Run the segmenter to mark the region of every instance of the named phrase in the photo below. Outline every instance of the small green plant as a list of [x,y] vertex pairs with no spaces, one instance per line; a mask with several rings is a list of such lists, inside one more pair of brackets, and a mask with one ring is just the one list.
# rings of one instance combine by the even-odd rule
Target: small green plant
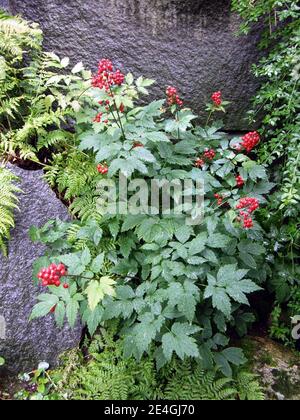
[[[268,182],[266,168],[251,159],[250,154],[261,138],[255,131],[241,138],[231,139],[220,131],[221,123],[200,127],[192,123],[197,117],[188,109],[184,108],[175,88],[167,88],[167,102],[163,99],[144,106],[136,106],[134,102],[154,82],[140,78],[135,80],[131,74],[124,76],[107,60],[102,60],[88,95],[94,99],[95,106],[83,108],[77,116],[78,154],[89,170],[77,172],[80,183],[74,189],[61,172],[69,173],[72,162],[68,159],[58,165],[56,175],[47,175],[58,185],[60,193],[75,204],[78,192],[86,188],[95,196],[90,213],[77,211],[81,221],[70,224],[57,221],[39,229],[31,229],[32,239],[49,245],[48,254],[36,263],[35,278],[54,281],[56,264],[63,263],[67,268],[66,285],[51,285],[46,293],[38,297],[39,302],[33,310],[32,318],[43,316],[52,311],[61,326],[66,316],[73,326],[79,314],[92,335],[101,325],[109,325],[112,320],[121,320],[120,334],[124,339],[124,355],[139,360],[154,346],[157,366],[161,369],[175,354],[181,359],[202,357],[205,362],[204,369],[211,369],[216,363],[227,376],[232,374],[232,365],[239,365],[245,361],[240,349],[228,347],[227,326],[238,326],[240,332],[245,332],[248,323],[253,319],[245,309],[249,304],[247,294],[261,290],[269,271],[264,257],[263,232],[253,215],[274,185]],[[204,186],[203,220],[193,225],[187,223],[187,216],[193,218],[193,214],[135,213],[107,213],[107,203],[101,182],[109,180],[118,183],[122,177],[134,182],[141,180],[147,188],[156,179],[201,181]],[[212,112],[220,111],[222,98],[214,94]],[[116,203],[120,200],[123,191],[121,187],[116,193]],[[170,201],[176,204],[176,198],[171,192]],[[127,199],[134,200],[134,189]],[[91,172],[94,161],[94,178]]]
[[[299,229],[300,199],[300,154],[299,150],[300,110],[299,92],[300,70],[300,8],[298,2],[291,0],[284,1],[272,0],[267,1],[233,0],[233,7],[244,19],[241,29],[243,33],[247,33],[255,22],[263,23],[265,29],[260,44],[262,50],[267,49],[266,55],[253,69],[254,74],[261,82],[261,86],[254,100],[254,106],[249,115],[252,122],[263,116],[260,132],[265,137],[258,150],[260,162],[270,164],[271,177],[276,180],[278,187],[272,196],[268,207],[262,211],[263,226],[269,233],[271,240],[269,251],[273,274],[270,278],[269,288],[271,292],[275,292],[277,301],[281,305],[285,305],[290,298],[294,287],[299,287],[300,278],[299,261],[300,238]],[[272,335],[282,339],[287,333],[287,326],[278,325],[277,320],[272,326]],[[275,308],[275,320],[279,308]]]
[[72,134],[66,128],[69,120],[80,107],[80,99],[91,73],[85,71],[81,62],[70,71],[65,70],[69,67],[69,58],[61,59],[53,53],[46,53],[42,51],[42,32],[37,24],[32,24],[19,17],[11,17],[1,12],[0,19],[0,154],[5,155],[14,160],[23,159],[29,159],[39,161],[37,153],[41,159],[45,150],[61,146],[67,143],[72,143]]
[[95,336],[92,342],[85,344],[85,350],[89,354],[85,359],[80,351],[74,351],[65,356],[63,368],[53,371],[39,369],[29,375],[22,375],[24,390],[15,395],[17,399],[34,399],[55,400],[59,399],[74,400],[225,400],[230,399],[257,400],[265,398],[255,376],[242,371],[234,374],[234,378],[225,378],[219,373],[215,371],[204,371],[197,361],[181,361],[176,357],[158,373],[155,367],[155,359],[153,354],[145,356],[138,362],[133,358],[123,359],[123,344],[121,340],[116,340],[114,336],[118,329],[117,324],[109,331],[101,330],[101,334]]
[[17,187],[18,177],[12,174],[9,170],[5,168],[0,166],[0,251],[7,257],[7,241],[10,237],[10,230],[15,226],[14,215],[14,210],[18,209],[18,201],[17,194],[22,191]]

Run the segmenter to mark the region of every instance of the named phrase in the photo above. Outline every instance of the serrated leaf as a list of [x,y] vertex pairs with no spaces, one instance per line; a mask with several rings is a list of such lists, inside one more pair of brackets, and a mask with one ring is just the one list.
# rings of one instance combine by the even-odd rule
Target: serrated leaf
[[38,303],[34,306],[30,316],[30,320],[33,320],[37,318],[43,317],[49,314],[51,309],[59,302],[59,298],[57,296],[48,294],[49,295],[44,295],[45,297],[42,301]]
[[231,239],[227,236],[223,234],[219,233],[214,233],[208,237],[207,244],[209,247],[214,248],[225,248],[229,243]]
[[192,256],[193,256],[202,252],[203,251],[204,251],[206,243],[207,243],[207,234],[204,232],[196,236],[196,238],[191,241],[189,245],[189,255]]
[[74,300],[71,300],[67,303],[66,308],[66,313],[69,324],[72,328],[74,327],[77,319],[79,308],[79,304],[78,302]]
[[81,258],[81,264],[85,266],[89,265],[92,259],[91,254],[91,253],[88,247],[86,247],[82,253]]
[[180,227],[175,231],[175,237],[183,244],[188,241],[193,232],[193,230],[191,226],[184,225]]
[[90,269],[91,269],[93,273],[99,273],[103,265],[105,254],[103,253],[101,253],[93,260]]
[[104,292],[99,281],[95,280],[94,280],[89,283],[89,284],[86,290],[86,295],[87,293],[89,307],[91,311],[94,311],[97,306],[104,297]]
[[82,62],[80,62],[76,64],[71,71],[74,74],[76,74],[84,70],[84,66]]
[[64,303],[60,301],[57,305],[55,311],[55,318],[56,322],[59,327],[63,327],[65,318],[66,311],[65,309],[65,305]]
[[186,357],[199,357],[199,352],[198,347],[195,339],[190,335],[194,334],[200,330],[200,328],[186,323],[177,323],[179,322],[173,324],[170,332],[163,335],[162,340],[162,346],[164,355],[168,361],[170,361],[174,352],[175,352],[182,361]]

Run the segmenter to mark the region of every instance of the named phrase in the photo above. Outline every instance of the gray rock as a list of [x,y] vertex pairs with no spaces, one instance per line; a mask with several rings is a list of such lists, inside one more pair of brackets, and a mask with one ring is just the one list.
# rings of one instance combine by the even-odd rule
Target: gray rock
[[250,128],[245,118],[250,99],[254,94],[258,85],[250,71],[251,66],[260,56],[256,47],[260,36],[259,26],[248,36],[237,37],[235,34],[240,24],[240,18],[230,11],[231,0],[74,0],[70,1],[52,0],[7,0],[13,13],[21,13],[27,18],[40,23],[45,34],[45,48],[61,55],[69,56],[74,64],[81,60],[95,71],[99,58],[110,58],[124,71],[132,71],[136,76],[143,75],[157,80],[155,95],[164,95],[165,87],[170,84],[177,86],[186,102],[202,115],[204,121],[204,104],[210,100],[211,93],[216,90],[222,90],[225,98],[231,102],[226,119],[226,128],[230,130],[242,130]]
[[274,341],[267,337],[249,336],[243,340],[242,344],[248,359],[251,363],[251,368],[255,374],[257,374],[267,399],[274,400],[300,400],[300,357],[299,353],[291,351],[286,347]]
[[73,330],[66,326],[62,329],[57,328],[51,315],[41,319],[29,322],[29,317],[33,306],[36,302],[36,297],[43,289],[34,285],[32,278],[32,264],[35,259],[44,254],[44,246],[32,243],[28,236],[28,231],[31,225],[43,226],[49,219],[58,217],[64,220],[68,219],[67,210],[42,178],[43,171],[28,171],[9,165],[10,169],[21,178],[21,188],[24,192],[20,196],[20,212],[16,212],[16,227],[12,232],[12,238],[9,244],[9,255],[7,259],[0,255],[0,355],[6,359],[5,367],[0,371],[0,375],[28,371],[36,368],[39,362],[46,361],[52,365],[56,364],[59,354],[66,350],[77,346],[81,337],[81,329],[79,325]]

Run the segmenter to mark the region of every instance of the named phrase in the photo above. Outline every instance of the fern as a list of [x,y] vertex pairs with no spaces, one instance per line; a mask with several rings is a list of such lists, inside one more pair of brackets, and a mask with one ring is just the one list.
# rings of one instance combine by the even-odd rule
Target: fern
[[68,395],[68,399],[81,400],[233,400],[237,399],[246,400],[263,400],[264,396],[255,375],[247,372],[238,372],[235,378],[224,378],[216,371],[204,371],[198,362],[190,360],[182,361],[174,357],[171,362],[158,371],[156,369],[155,361],[153,356],[144,357],[137,363],[134,358],[124,359],[122,340],[115,338],[119,323],[113,322],[109,331],[101,330],[101,334],[95,336],[91,343],[86,343],[89,353],[89,359],[88,363],[79,352],[75,363],[73,352],[66,360],[66,367],[62,368],[59,377],[62,378],[53,392],[59,391],[64,395]]
[[172,400],[226,400],[235,399],[237,391],[234,387],[233,379],[228,378],[221,378],[217,379],[216,373],[212,371],[206,372],[198,365],[198,366],[190,361],[179,363],[174,359],[172,367],[174,371],[168,378],[168,384],[165,391],[164,398]]
[[16,156],[24,160],[37,160],[37,153],[44,148],[60,148],[72,139],[72,135],[64,127],[80,107],[79,98],[83,99],[82,93],[86,90],[87,84],[91,74],[87,71],[84,78],[78,73],[74,74],[65,70],[69,64],[68,59],[61,59],[53,53],[46,53],[42,51],[42,43],[43,35],[38,25],[30,23],[19,17],[11,17],[1,12],[0,17],[0,124],[1,131],[0,154]]
[[0,167],[0,251],[7,257],[7,249],[6,240],[10,239],[10,230],[15,226],[14,217],[14,210],[18,208],[17,204],[18,200],[16,194],[21,191],[15,184],[19,179],[8,170]]
[[45,178],[52,188],[57,188],[58,190],[70,204],[69,208],[72,214],[79,219],[84,222],[90,219],[101,221],[101,216],[97,210],[97,201],[99,197],[97,190],[97,183],[100,179],[96,169],[94,159],[88,157],[84,154],[77,151],[70,151],[55,155],[51,164],[45,168]]

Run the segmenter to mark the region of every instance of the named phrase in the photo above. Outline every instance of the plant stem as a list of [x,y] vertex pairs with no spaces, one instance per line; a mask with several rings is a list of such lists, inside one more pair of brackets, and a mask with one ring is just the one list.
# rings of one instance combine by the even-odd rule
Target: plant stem
[[210,120],[213,112],[213,110],[211,110],[208,116],[207,123],[206,121],[206,126],[208,126]]
[[[176,117],[179,122],[179,111],[177,107],[176,113]],[[177,132],[178,140],[180,140],[180,131],[179,126]]]
[[116,102],[114,98],[114,95],[112,91],[111,87],[109,87],[113,102],[116,109],[117,114],[119,121],[120,126],[122,133],[122,135],[125,142],[126,138],[125,133],[122,123],[122,121],[120,115],[119,110],[117,106]]

